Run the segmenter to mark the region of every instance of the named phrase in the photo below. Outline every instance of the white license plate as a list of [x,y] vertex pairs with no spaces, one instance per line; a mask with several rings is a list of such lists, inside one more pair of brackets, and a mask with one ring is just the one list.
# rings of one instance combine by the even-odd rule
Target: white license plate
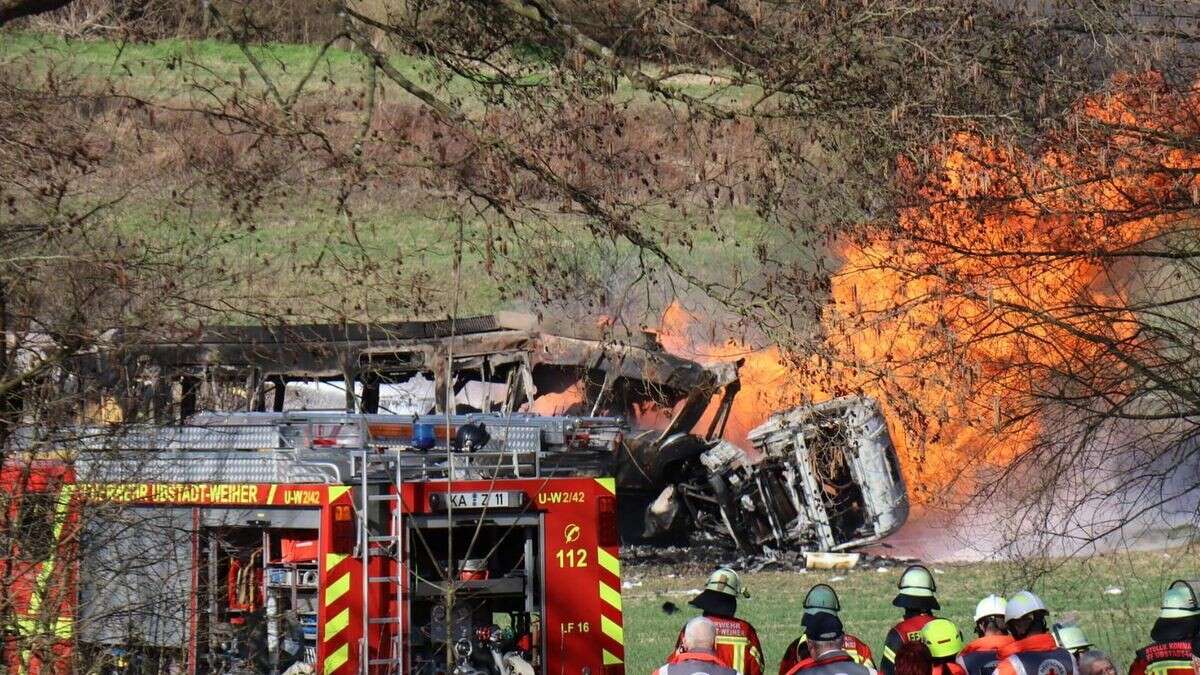
[[447,501],[452,508],[474,509],[495,508],[505,508],[515,506],[513,493],[507,492],[464,492],[447,494]]

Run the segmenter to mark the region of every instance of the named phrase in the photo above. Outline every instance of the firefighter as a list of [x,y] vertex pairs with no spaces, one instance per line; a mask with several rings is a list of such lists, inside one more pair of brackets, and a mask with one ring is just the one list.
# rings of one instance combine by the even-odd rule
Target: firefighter
[[910,641],[919,640],[920,629],[935,618],[932,612],[941,608],[935,596],[936,586],[932,574],[923,565],[910,565],[903,573],[898,584],[899,592],[891,604],[904,610],[904,619],[891,628],[887,635],[880,664],[880,670],[885,675],[894,675],[896,653],[902,645]]
[[796,663],[785,675],[877,675],[875,669],[856,663],[848,653],[842,649],[844,634],[842,623],[836,614],[827,612],[819,612],[811,616],[805,625],[806,642],[812,655]]
[[1078,665],[1080,656],[1092,648],[1093,644],[1089,641],[1081,627],[1074,623],[1055,623],[1051,630],[1057,644],[1072,654]]
[[697,617],[688,621],[683,628],[679,645],[666,664],[654,671],[653,675],[740,675],[738,671],[733,669],[718,655],[716,641],[719,635],[716,627],[709,619]]
[[[749,622],[735,617],[738,596],[749,597],[748,593],[743,587],[739,576],[733,569],[721,568],[711,574],[702,592],[688,603],[702,611],[704,618],[708,619],[716,629],[716,652],[730,666],[745,675],[762,675],[764,660],[762,647],[755,629]],[[684,636],[682,630],[675,648],[682,645]]]
[[1135,659],[1129,669],[1129,675],[1192,675],[1191,643],[1200,628],[1200,605],[1191,586],[1187,582],[1180,580],[1172,583],[1164,594],[1159,616],[1151,628],[1151,644],[1137,651]]
[[925,625],[920,632],[921,640],[927,645],[933,661],[931,675],[966,675],[966,671],[956,660],[964,646],[962,634],[952,621],[942,618],[936,618]]
[[[823,612],[838,615],[840,611],[840,601],[834,589],[826,584],[816,584],[807,592],[804,602],[804,614],[801,622],[802,630],[814,614]],[[855,662],[874,669],[873,655],[868,645],[860,639],[848,633],[843,633],[843,649]],[[785,675],[797,662],[810,656],[806,635],[804,632],[789,645],[781,662],[779,670],[779,675]]]
[[1005,613],[1006,599],[1000,596],[993,594],[987,596],[977,604],[974,615],[976,638],[965,646],[959,656],[958,661],[968,675],[992,675],[997,665],[997,653],[999,649],[1013,642],[1012,637],[1008,635],[1005,625]]
[[1007,628],[1014,641],[998,651],[999,662],[995,675],[1079,675],[1076,663],[1070,652],[1057,645],[1046,624],[1048,611],[1041,599],[1030,591],[1020,591],[1007,601],[1005,615]]

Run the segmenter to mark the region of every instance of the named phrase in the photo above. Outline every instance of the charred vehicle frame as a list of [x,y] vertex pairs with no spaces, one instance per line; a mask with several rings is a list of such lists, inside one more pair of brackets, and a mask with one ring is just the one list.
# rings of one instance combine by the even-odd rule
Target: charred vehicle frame
[[[836,551],[872,543],[898,529],[908,514],[908,500],[886,424],[877,401],[849,397],[777,412],[748,435],[753,448],[741,448],[721,438],[740,385],[737,362],[705,365],[666,352],[651,331],[618,334],[610,327],[561,326],[523,314],[500,313],[462,319],[363,325],[224,326],[176,337],[114,334],[107,349],[76,359],[69,379],[91,411],[118,409],[117,418],[197,423],[205,412],[275,412],[320,408],[368,414],[470,415],[495,426],[514,415],[545,414],[614,419],[620,428],[606,454],[580,452],[575,469],[580,475],[615,474],[621,500],[622,536],[627,541],[698,536],[724,540],[744,550],[783,548]],[[704,429],[696,429],[710,405],[716,407]],[[321,389],[325,402],[310,400]]]

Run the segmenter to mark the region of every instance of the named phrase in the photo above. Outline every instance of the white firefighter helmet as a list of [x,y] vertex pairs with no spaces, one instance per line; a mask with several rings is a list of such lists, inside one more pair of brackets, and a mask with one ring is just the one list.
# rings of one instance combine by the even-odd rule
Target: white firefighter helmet
[[1172,583],[1164,594],[1159,617],[1165,619],[1189,618],[1200,615],[1200,605],[1190,584],[1183,580],[1177,580]]
[[1011,621],[1040,612],[1049,613],[1043,601],[1035,594],[1026,590],[1017,593],[1007,600],[1004,613],[1006,621]]
[[1057,644],[1061,647],[1073,653],[1078,651],[1087,649],[1093,646],[1080,626],[1074,623],[1059,624],[1057,623],[1052,626],[1052,633]]
[[910,565],[903,573],[898,584],[899,592],[891,604],[901,608],[922,610],[941,609],[935,594],[937,589],[933,576],[927,568],[921,565]]
[[936,591],[936,584],[932,575],[927,568],[921,565],[910,565],[902,574],[898,586],[900,594],[916,597],[933,597]]
[[1005,616],[1006,612],[1006,599],[1000,595],[994,594],[990,594],[981,600],[977,605],[974,614],[974,621],[977,622],[986,617],[991,616]]

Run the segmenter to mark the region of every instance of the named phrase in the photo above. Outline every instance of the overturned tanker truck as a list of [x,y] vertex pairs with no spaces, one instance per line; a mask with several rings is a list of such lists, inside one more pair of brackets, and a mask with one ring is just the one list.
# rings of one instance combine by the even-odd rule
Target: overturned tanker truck
[[[74,375],[94,417],[203,425],[215,414],[269,412],[301,416],[333,411],[371,415],[408,416],[410,434],[422,426],[479,425],[496,430],[512,426],[514,419],[553,415],[581,432],[556,455],[567,475],[616,476],[623,542],[680,541],[689,537],[725,541],[747,552],[763,548],[837,551],[869,544],[899,529],[908,514],[908,502],[896,455],[879,404],[865,397],[847,397],[777,412],[749,434],[749,449],[721,438],[739,388],[738,363],[705,365],[667,353],[652,332],[617,333],[611,326],[564,326],[522,314],[500,314],[451,320],[358,325],[224,326],[180,336],[113,334],[111,348],[78,360]],[[504,432],[491,442],[503,451]]]

